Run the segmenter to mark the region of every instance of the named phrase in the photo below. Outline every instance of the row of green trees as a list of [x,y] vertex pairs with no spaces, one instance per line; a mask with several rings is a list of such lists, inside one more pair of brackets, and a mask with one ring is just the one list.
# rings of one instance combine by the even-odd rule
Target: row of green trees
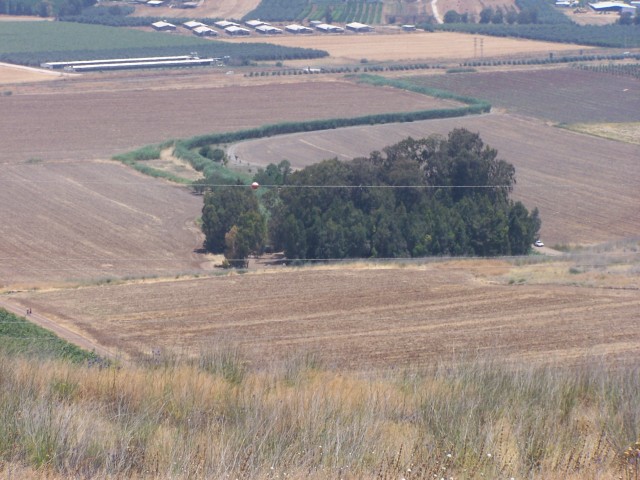
[[625,26],[633,25],[637,26],[640,25],[640,12],[636,11],[635,15],[629,12],[622,13],[619,18],[617,24]]
[[640,54],[622,54],[600,55],[565,55],[559,56],[551,54],[545,58],[532,58],[508,60],[497,60],[496,59],[467,61],[460,64],[464,67],[514,65],[538,65],[558,63],[577,63],[599,61],[629,60],[631,59],[640,60]]
[[497,24],[453,23],[440,25],[424,24],[420,26],[428,31],[453,31],[465,33],[503,37],[511,37],[581,45],[617,48],[640,48],[640,29],[632,25],[579,25],[571,24],[559,26],[552,24],[535,24],[519,25]]
[[[490,7],[486,7],[481,11],[479,19],[479,24],[507,24],[512,25],[517,24],[522,25],[538,23],[538,12],[534,9],[524,9],[519,11],[514,8],[504,10],[500,7],[494,9]],[[475,19],[467,13],[459,13],[454,10],[448,10],[443,17],[443,22],[447,24],[456,23],[474,23]]]
[[384,258],[417,257],[433,255],[471,255],[486,256],[527,254],[539,231],[540,225],[537,209],[530,213],[522,203],[512,201],[509,196],[515,183],[515,168],[510,164],[497,158],[497,151],[485,145],[477,133],[455,128],[447,137],[433,136],[419,140],[410,138],[365,157],[342,163],[336,159],[325,161],[292,173],[288,162],[270,166],[256,175],[256,180],[269,187],[259,202],[252,190],[243,185],[217,186],[206,194],[203,211],[203,230],[206,236],[205,247],[208,251],[225,254],[231,265],[244,266],[248,255],[262,250],[266,242],[290,259]]

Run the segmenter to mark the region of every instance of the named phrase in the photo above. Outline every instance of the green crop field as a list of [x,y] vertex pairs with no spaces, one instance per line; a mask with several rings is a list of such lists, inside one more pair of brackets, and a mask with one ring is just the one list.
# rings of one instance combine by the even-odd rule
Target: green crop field
[[27,321],[24,317],[20,317],[0,308],[0,354],[33,356],[41,358],[61,358],[77,362],[89,360],[94,360],[98,358],[94,353],[88,352],[58,337],[53,333]]
[[167,33],[151,32],[114,27],[66,22],[3,22],[0,26],[0,60],[16,63],[35,65],[45,61],[78,60],[97,58],[158,56],[167,55],[182,55],[196,51],[202,56],[212,56],[216,57],[229,56],[262,60],[280,58],[314,58],[327,55],[326,52],[310,49],[279,47],[267,44],[235,44],[227,42],[219,42]]
[[26,52],[57,51],[72,51],[81,49],[97,50],[173,46],[180,46],[188,48],[193,48],[210,42],[197,38],[186,37],[157,32],[148,32],[96,25],[61,22],[3,22],[0,26],[0,54]]

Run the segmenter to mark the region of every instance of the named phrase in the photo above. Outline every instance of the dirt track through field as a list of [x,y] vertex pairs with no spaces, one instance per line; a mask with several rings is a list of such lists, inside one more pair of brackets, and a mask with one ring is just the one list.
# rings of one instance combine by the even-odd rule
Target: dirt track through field
[[100,287],[13,295],[11,301],[27,304],[55,320],[60,319],[114,351],[122,351],[135,357],[159,349],[168,355],[196,355],[215,345],[240,348],[251,362],[259,366],[298,352],[315,354],[331,367],[365,370],[375,368],[402,368],[480,355],[508,361],[577,363],[598,358],[606,362],[627,362],[640,355],[640,334],[635,326],[640,318],[640,290],[579,287],[564,285],[509,285],[504,282],[510,266],[495,260],[429,264],[422,267],[360,268],[338,267],[322,269],[278,271],[179,281]]

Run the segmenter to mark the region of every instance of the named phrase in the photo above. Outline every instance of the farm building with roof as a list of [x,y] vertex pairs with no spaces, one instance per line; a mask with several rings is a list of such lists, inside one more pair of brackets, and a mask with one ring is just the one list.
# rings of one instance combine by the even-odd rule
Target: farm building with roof
[[104,71],[140,69],[165,68],[186,67],[203,66],[209,66],[214,62],[214,58],[192,58],[183,60],[172,60],[140,62],[115,63],[82,65],[73,65],[64,68],[65,70],[77,72]]
[[225,29],[232,26],[237,27],[239,27],[239,24],[230,21],[222,20],[221,21],[215,22],[214,25],[222,29]]
[[344,29],[340,27],[337,26],[324,23],[322,23],[315,26],[315,28],[319,31],[325,33],[343,33]]
[[264,24],[266,25],[260,25],[255,28],[256,32],[263,34],[282,34],[283,32],[281,29],[270,25]]
[[179,61],[190,60],[198,58],[196,54],[192,54],[188,55],[153,57],[121,58],[103,59],[72,61],[46,62],[39,65],[43,68],[54,69],[63,69],[67,67],[89,66],[99,64],[108,64],[113,65],[127,63],[141,63],[156,62]]
[[630,13],[634,14],[636,11],[636,7],[622,2],[608,1],[603,2],[589,3],[589,7],[593,10],[597,12],[611,12],[626,13]]
[[159,21],[151,24],[152,28],[153,28],[158,31],[171,31],[176,30],[176,26],[168,22],[164,21]]
[[268,23],[260,21],[261,20],[249,20],[245,22],[245,25],[251,27],[251,28],[255,28],[264,25],[269,25]]
[[190,30],[192,30],[198,27],[204,26],[208,26],[206,24],[193,20],[192,21],[188,21],[183,23],[182,25],[186,28]]
[[348,24],[346,24],[346,29],[355,32],[361,33],[365,32],[369,32],[373,30],[373,27],[372,27],[368,25],[357,22],[352,22]]
[[291,24],[286,26],[285,25],[285,30],[290,33],[299,34],[309,34],[314,32],[311,28],[296,24]]
[[193,30],[192,30],[195,35],[200,36],[217,36],[217,32],[209,27],[205,25],[194,28]]
[[250,35],[250,30],[237,26],[230,26],[224,29],[227,34],[233,36],[243,36]]

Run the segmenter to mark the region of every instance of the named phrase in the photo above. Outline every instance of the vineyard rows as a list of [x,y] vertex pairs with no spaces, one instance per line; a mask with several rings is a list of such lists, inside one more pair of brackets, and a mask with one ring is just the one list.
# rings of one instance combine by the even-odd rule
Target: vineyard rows
[[332,21],[343,23],[356,22],[367,24],[379,24],[381,21],[383,4],[380,2],[370,3],[372,2],[359,2],[353,1],[339,4],[324,6],[316,5],[312,12],[308,16],[308,20],[326,20],[327,12],[330,11]]
[[368,24],[381,24],[383,6],[382,2],[352,1],[341,3],[301,0],[262,0],[258,7],[243,17],[243,21],[258,18],[264,21],[296,21],[313,20],[344,23],[357,22]]

